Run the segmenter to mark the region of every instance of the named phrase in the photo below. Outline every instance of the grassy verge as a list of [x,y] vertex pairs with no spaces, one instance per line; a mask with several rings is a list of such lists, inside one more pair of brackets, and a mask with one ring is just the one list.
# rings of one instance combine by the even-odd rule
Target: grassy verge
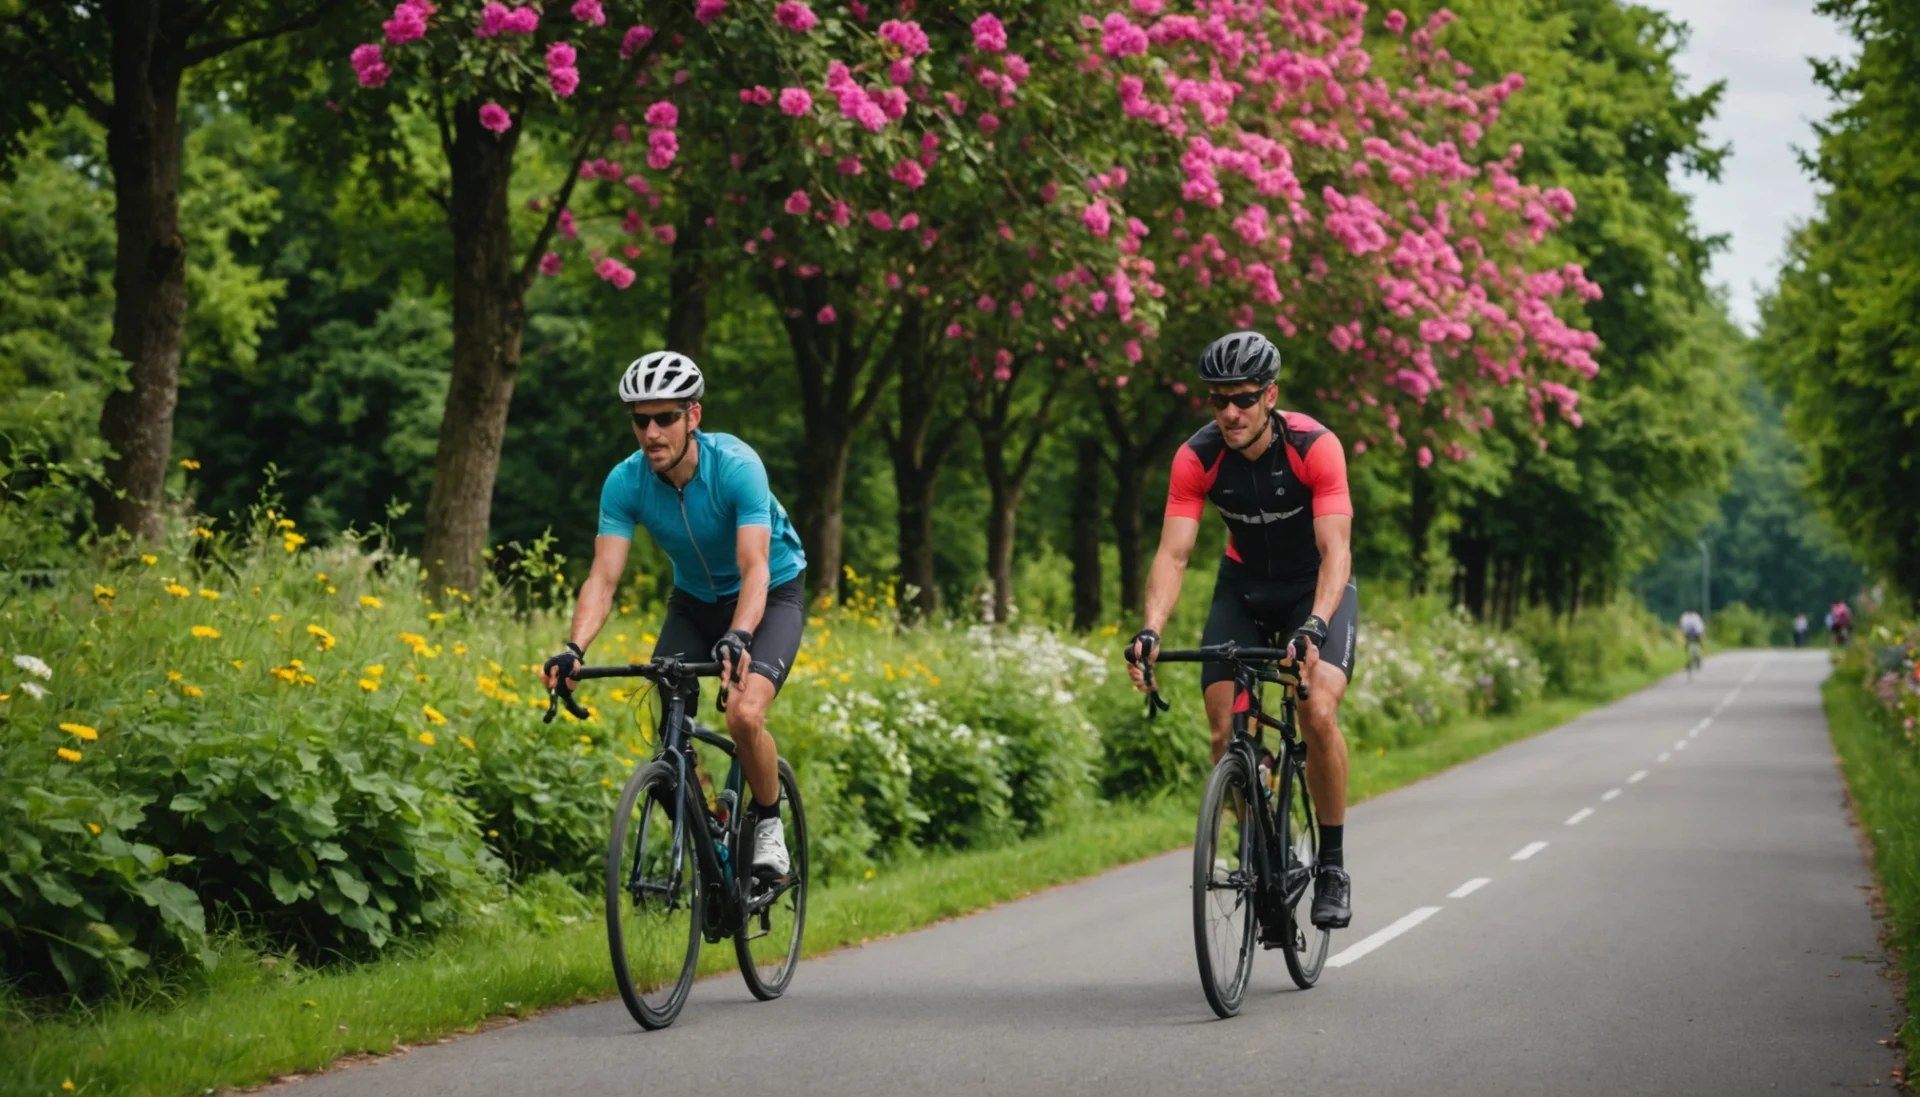
[[[1860,821],[1873,850],[1873,863],[1885,906],[1888,945],[1899,959],[1907,987],[1913,987],[1920,969],[1915,946],[1920,944],[1920,759],[1912,748],[1885,727],[1885,716],[1854,676],[1842,673],[1829,678],[1822,689],[1830,731]],[[1910,1013],[1899,1032],[1906,1051],[1909,1077],[1920,1062],[1920,1025]]]
[[[374,964],[322,972],[269,968],[243,949],[215,966],[204,988],[176,1002],[112,1006],[90,1017],[10,1024],[0,1031],[0,1093],[54,1094],[70,1079],[78,1093],[185,1094],[259,1083],[279,1074],[320,1069],[343,1055],[376,1053],[472,1028],[490,1017],[513,1016],[613,994],[601,921],[592,914],[548,931],[501,926],[446,936],[414,953]],[[870,880],[823,890],[813,900],[807,935],[810,955],[914,929],[1177,847],[1191,840],[1194,807],[1189,796],[1169,796],[1144,803],[1107,806],[1086,823],[1005,848],[944,855],[896,864]],[[1377,795],[1560,724],[1675,670],[1676,662],[1649,672],[1614,677],[1580,696],[1548,699],[1510,716],[1462,721],[1423,745],[1354,760],[1352,789],[1355,800]],[[733,964],[730,947],[704,951],[703,968],[719,971]]]

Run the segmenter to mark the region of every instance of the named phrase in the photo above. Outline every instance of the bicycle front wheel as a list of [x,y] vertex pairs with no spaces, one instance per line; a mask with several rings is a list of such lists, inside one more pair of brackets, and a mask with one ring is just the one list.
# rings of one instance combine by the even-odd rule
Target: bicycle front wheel
[[1214,768],[1205,790],[1194,843],[1193,890],[1195,943],[1202,987],[1209,1004],[1220,1018],[1230,1018],[1238,1012],[1250,977],[1255,947],[1255,897],[1258,885],[1251,800],[1255,784],[1239,753],[1229,753]]
[[[783,815],[789,849],[790,871],[781,878],[753,883],[744,924],[734,939],[739,968],[751,994],[764,1002],[779,997],[789,984],[800,957],[809,878],[808,839],[803,802],[791,767],[783,757],[777,762]],[[752,834],[743,835],[750,849]]]
[[1330,945],[1330,931],[1312,926],[1310,921],[1311,885],[1318,862],[1318,825],[1306,784],[1304,766],[1290,762],[1287,766],[1288,777],[1281,791],[1283,799],[1279,813],[1281,844],[1289,852],[1285,860],[1286,885],[1290,894],[1295,887],[1301,889],[1297,898],[1288,904],[1285,916],[1288,921],[1282,949],[1289,976],[1300,989],[1310,989],[1317,982],[1326,961]]
[[675,835],[675,804],[681,793],[675,771],[666,761],[657,761],[638,770],[624,788],[615,813],[606,862],[606,917],[612,964],[621,996],[633,1018],[650,1031],[670,1026],[684,1005],[696,973],[703,911],[703,890],[699,885],[691,827],[705,824],[699,817],[689,817],[682,832]]

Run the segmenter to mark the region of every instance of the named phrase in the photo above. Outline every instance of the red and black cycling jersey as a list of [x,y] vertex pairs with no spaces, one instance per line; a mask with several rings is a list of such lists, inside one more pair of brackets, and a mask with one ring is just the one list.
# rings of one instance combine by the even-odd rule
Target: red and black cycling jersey
[[1352,515],[1344,451],[1337,437],[1311,417],[1299,413],[1275,411],[1271,416],[1275,442],[1252,461],[1229,449],[1217,424],[1210,422],[1181,445],[1173,463],[1165,516],[1201,519],[1206,501],[1211,501],[1230,529],[1227,556],[1243,565],[1251,578],[1286,582],[1310,582],[1322,563],[1312,520],[1323,515]]

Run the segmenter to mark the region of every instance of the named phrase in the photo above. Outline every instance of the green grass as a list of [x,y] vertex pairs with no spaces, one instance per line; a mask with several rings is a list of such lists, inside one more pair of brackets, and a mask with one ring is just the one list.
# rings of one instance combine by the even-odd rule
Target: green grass
[[[1920,753],[1887,726],[1887,718],[1853,674],[1837,673],[1822,686],[1830,731],[1860,822],[1873,848],[1873,864],[1885,904],[1887,944],[1899,959],[1907,987],[1912,987],[1920,969],[1915,946],[1920,946]],[[1899,1032],[1906,1051],[1909,1076],[1920,1062],[1920,1027],[1910,1013]]]
[[[277,1075],[321,1069],[343,1055],[374,1053],[471,1029],[491,1017],[513,1016],[614,994],[602,923],[591,907],[580,919],[541,932],[502,921],[493,927],[448,935],[407,955],[361,966],[316,971],[266,962],[244,948],[229,948],[198,988],[175,1000],[106,1006],[89,1016],[8,1022],[0,1032],[0,1094],[55,1094],[71,1078],[78,1093],[184,1094],[257,1084]],[[871,879],[823,889],[814,897],[806,935],[810,955],[926,926],[1184,845],[1192,839],[1194,797],[1177,794],[1142,803],[1107,805],[1084,822],[1040,838],[1002,848],[931,856],[888,866]],[[1358,802],[1573,719],[1589,709],[1643,687],[1679,666],[1676,657],[1648,672],[1618,675],[1580,696],[1544,700],[1510,716],[1461,721],[1420,746],[1355,757],[1351,796]],[[703,952],[703,970],[731,968],[732,949],[724,945]]]

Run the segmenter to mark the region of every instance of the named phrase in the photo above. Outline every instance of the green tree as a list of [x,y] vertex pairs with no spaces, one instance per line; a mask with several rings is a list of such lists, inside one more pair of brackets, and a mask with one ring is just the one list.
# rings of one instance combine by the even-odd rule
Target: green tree
[[1839,20],[1862,47],[1854,63],[1817,63],[1816,77],[1842,104],[1817,130],[1820,141],[1805,165],[1824,184],[1819,214],[1794,235],[1779,283],[1762,304],[1760,369],[1785,400],[1786,428],[1807,455],[1808,486],[1864,565],[1890,579],[1909,600],[1920,595],[1920,415],[1920,337],[1913,320],[1920,297],[1920,118],[1920,8],[1893,0],[1823,0],[1816,9]]

